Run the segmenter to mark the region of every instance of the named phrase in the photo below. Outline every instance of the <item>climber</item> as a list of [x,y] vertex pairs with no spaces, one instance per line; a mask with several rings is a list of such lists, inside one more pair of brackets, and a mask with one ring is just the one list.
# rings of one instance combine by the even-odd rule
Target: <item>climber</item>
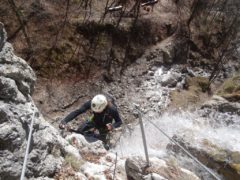
[[[59,125],[60,130],[61,129],[65,129],[66,128],[66,124],[72,120],[79,115],[86,112],[87,110],[91,110],[92,112],[92,116],[87,119],[76,131],[77,132],[84,135],[89,134],[87,133],[98,131],[98,133],[94,137],[103,141],[103,143],[106,143],[106,138],[109,133],[115,128],[121,127],[122,121],[117,110],[117,107],[112,97],[106,95],[98,94],[93,99],[86,102],[78,109],[72,112],[63,119]],[[113,120],[115,121],[113,124]]]

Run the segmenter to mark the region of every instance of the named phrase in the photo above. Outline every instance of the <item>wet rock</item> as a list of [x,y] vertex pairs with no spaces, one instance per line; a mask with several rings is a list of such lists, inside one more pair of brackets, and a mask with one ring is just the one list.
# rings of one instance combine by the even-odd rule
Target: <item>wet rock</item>
[[221,87],[219,89],[217,93],[218,95],[223,97],[229,101],[234,102],[240,102],[240,75],[236,75],[232,77],[227,79],[228,80],[225,80]]
[[148,72],[149,76],[154,76],[154,71],[150,71]]
[[77,178],[83,180],[87,180],[87,177],[83,174],[79,172],[77,173],[76,174]]
[[214,109],[221,112],[226,113],[230,113],[240,115],[240,103],[235,102],[234,104],[234,102],[230,102],[225,99],[222,97],[215,95],[214,95],[211,100],[210,100],[203,104],[201,108],[204,109]]
[[53,178],[45,177],[40,177],[36,178],[31,178],[28,180],[53,180]]
[[104,173],[108,168],[108,166],[104,165],[97,164],[88,162],[87,162],[81,167],[81,171],[84,172],[85,175],[90,179],[90,178],[95,179],[106,179],[106,177]]
[[125,166],[127,175],[128,177],[135,180],[140,179],[138,180],[143,179],[143,172],[144,170],[147,166],[146,162],[142,159],[138,157],[137,157],[133,159],[127,159],[126,162]]
[[150,173],[152,174],[149,174],[143,177],[144,180],[153,180],[151,179],[158,180],[167,180],[167,179],[155,173]]
[[75,133],[70,135],[65,138],[71,144],[76,147],[82,152],[92,153],[96,155],[106,154],[107,151],[106,150],[103,145],[102,141],[98,140],[91,139],[90,138],[88,142],[87,140],[84,136],[80,134],[75,134]]
[[[215,170],[227,180],[238,179],[240,178],[239,163],[240,165],[240,153],[239,151],[235,151],[231,149],[226,149],[222,148],[215,144],[207,140],[206,139],[202,141],[201,145],[198,145],[198,147],[194,146],[192,142],[190,142],[184,138],[180,137],[174,136],[174,139],[181,145],[186,149],[200,161],[204,164],[210,168]],[[176,153],[181,153],[182,151],[177,145],[173,144],[169,145],[168,144],[168,149],[170,149]]]
[[180,79],[181,79],[181,74],[174,72],[172,72],[168,71],[168,73],[163,75],[161,80],[160,81],[161,85],[164,86],[171,87],[175,87]]
[[125,166],[127,175],[129,179],[136,180],[142,180],[151,178],[153,176],[160,179],[170,179],[174,180],[181,179],[186,179],[199,180],[199,178],[193,173],[185,169],[171,165],[167,163],[163,160],[156,158],[150,158],[150,166],[148,167],[145,160],[141,157],[131,157],[126,160]]
[[74,146],[78,148],[82,156],[85,161],[83,163],[80,167],[80,172],[84,174],[87,178],[88,179],[113,179],[113,172],[112,168],[116,168],[115,171],[115,179],[121,180],[125,180],[126,176],[125,172],[124,165],[125,160],[120,159],[117,155],[117,154],[106,151],[106,150],[103,146],[102,142],[98,140],[94,142],[88,142],[89,139],[79,134],[72,134],[66,137],[66,139]]

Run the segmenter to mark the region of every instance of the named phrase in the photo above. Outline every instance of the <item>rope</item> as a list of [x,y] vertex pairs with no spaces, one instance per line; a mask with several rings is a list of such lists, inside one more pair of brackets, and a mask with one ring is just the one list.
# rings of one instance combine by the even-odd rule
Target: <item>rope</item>
[[23,166],[20,180],[24,180],[26,168],[29,150],[31,139],[33,127],[35,115],[35,108],[34,108],[31,121],[29,134],[28,137],[27,145],[25,153]]
[[161,129],[154,123],[148,119],[149,122],[156,128],[164,135],[172,142],[182,149],[188,156],[196,162],[204,169],[216,179],[218,180],[222,180],[216,175],[208,168],[198,160],[189,152],[181,145],[169,136]]

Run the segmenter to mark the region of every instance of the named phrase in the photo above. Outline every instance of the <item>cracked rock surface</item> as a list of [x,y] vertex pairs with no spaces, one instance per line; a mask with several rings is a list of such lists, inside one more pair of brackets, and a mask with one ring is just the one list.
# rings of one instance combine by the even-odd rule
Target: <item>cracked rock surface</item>
[[30,129],[30,123],[33,118],[34,120],[33,130],[27,166],[26,177],[32,177],[36,178],[41,177],[52,177],[56,171],[62,164],[64,160],[64,156],[69,153],[80,159],[81,157],[78,151],[65,140],[61,137],[57,130],[44,120],[36,108],[34,103],[31,98],[32,93],[34,88],[34,84],[36,80],[36,75],[29,65],[22,59],[16,56],[10,43],[6,42],[6,33],[3,26],[0,22],[0,145],[0,179],[6,179],[10,180],[19,179],[21,173],[28,136]]

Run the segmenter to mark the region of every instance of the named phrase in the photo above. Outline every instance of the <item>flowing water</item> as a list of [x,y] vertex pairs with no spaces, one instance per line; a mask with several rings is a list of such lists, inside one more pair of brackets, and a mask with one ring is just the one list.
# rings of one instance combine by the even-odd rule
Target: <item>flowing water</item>
[[[150,110],[145,112],[143,116],[144,126],[147,142],[149,156],[153,156],[168,159],[172,154],[167,146],[172,143],[168,138],[149,122],[149,120],[154,123],[170,137],[181,137],[193,147],[200,150],[206,150],[206,143],[210,144],[225,150],[240,152],[240,116],[226,113],[215,112],[214,110],[205,112],[205,110],[185,111],[178,111],[177,113],[167,112],[161,114],[153,109],[160,109],[167,106],[170,100],[168,99],[170,88],[163,88],[159,83],[159,78],[165,77],[161,68],[156,71],[154,76],[150,81],[143,84],[146,90],[146,96],[153,93],[159,101],[153,101],[153,104]],[[125,157],[137,155],[141,155],[144,156],[144,151],[141,132],[139,124],[135,124],[132,129],[127,129],[114,150],[117,151],[120,156]],[[175,154],[174,157],[175,161],[182,166],[194,172],[202,178],[205,179],[211,179],[211,176],[188,157],[183,154]]]

